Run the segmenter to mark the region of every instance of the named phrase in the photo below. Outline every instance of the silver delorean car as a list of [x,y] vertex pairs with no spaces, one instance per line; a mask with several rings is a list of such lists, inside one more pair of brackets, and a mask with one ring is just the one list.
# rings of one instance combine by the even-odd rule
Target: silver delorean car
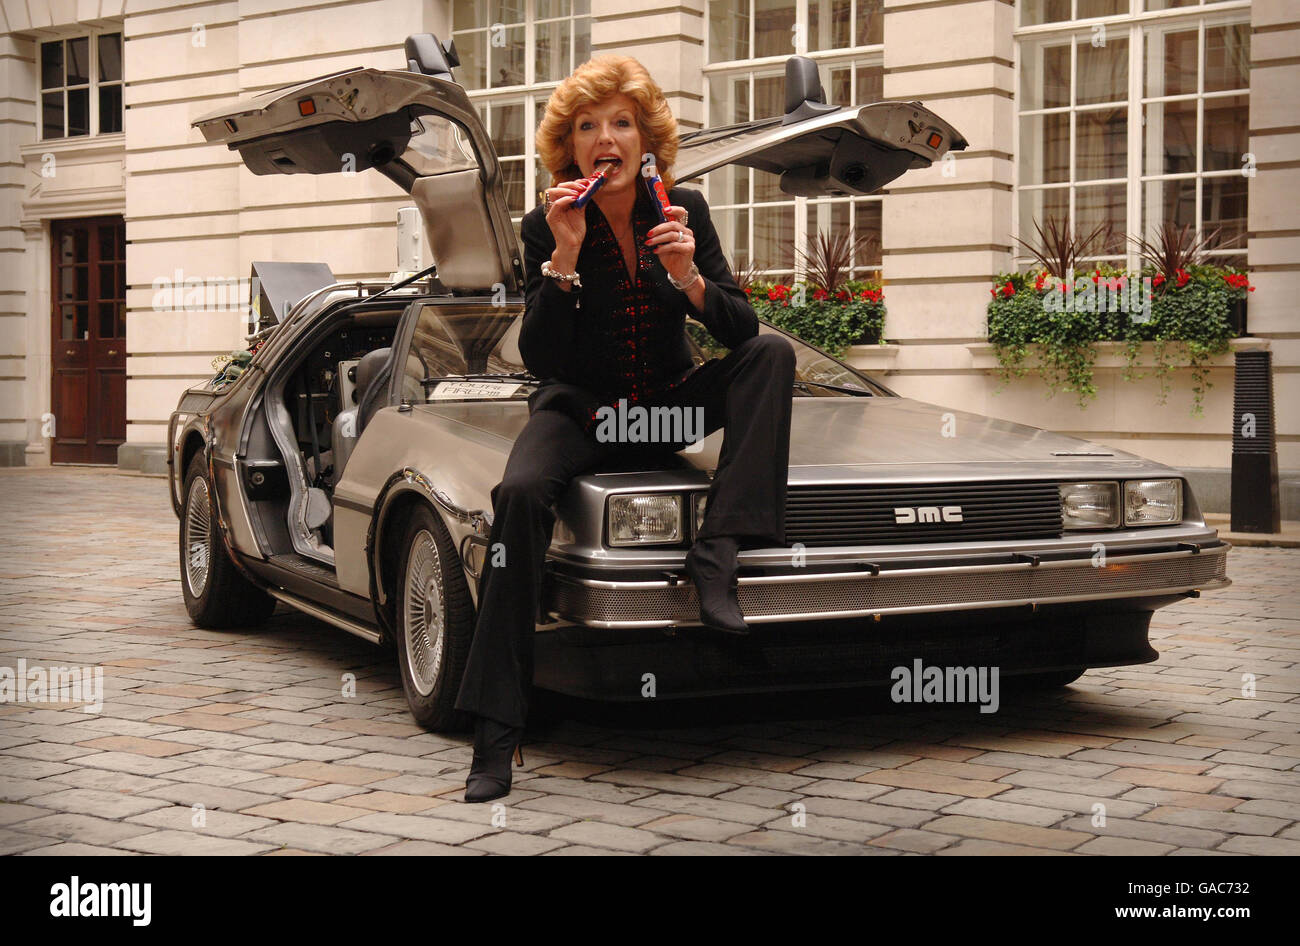
[[[575,479],[559,501],[537,620],[536,686],[590,698],[636,701],[650,672],[659,698],[887,683],[891,668],[914,662],[991,666],[1041,685],[1065,685],[1088,668],[1154,661],[1147,625],[1155,609],[1224,585],[1228,544],[1206,525],[1186,480],[1176,469],[1090,442],[899,396],[874,379],[764,322],[760,331],[784,336],[797,353],[786,522],[789,546],[742,551],[738,596],[753,633],[737,640],[702,627],[684,559],[700,523],[723,432],[659,462],[616,460]],[[525,277],[495,152],[478,112],[453,76],[455,49],[426,34],[407,39],[408,71],[353,69],[257,96],[195,122],[207,140],[227,143],[256,175],[376,170],[412,195],[436,268],[399,284],[336,282],[325,267],[268,267],[252,356],[183,394],[169,424],[170,492],[179,521],[179,565],[190,618],[203,627],[252,626],[267,618],[279,602],[380,645],[393,645],[411,711],[421,725],[439,731],[463,726],[454,704],[474,626],[478,576],[488,550],[492,489],[499,481],[536,385],[518,351]],[[917,103],[825,104],[813,62],[794,56],[788,63],[784,116],[684,135],[675,171],[684,182],[731,163],[775,173],[789,194],[866,194],[967,144],[950,125]],[[613,514],[643,496],[671,497],[667,513],[641,519]],[[961,436],[943,436],[950,418]]]

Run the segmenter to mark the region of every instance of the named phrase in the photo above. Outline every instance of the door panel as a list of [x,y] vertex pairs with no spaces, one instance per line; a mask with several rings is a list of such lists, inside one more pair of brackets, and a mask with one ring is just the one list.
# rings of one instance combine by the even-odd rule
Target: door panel
[[57,463],[116,463],[118,446],[125,440],[125,251],[124,224],[120,216],[59,221],[51,223],[52,263],[52,412],[56,416],[51,459]]

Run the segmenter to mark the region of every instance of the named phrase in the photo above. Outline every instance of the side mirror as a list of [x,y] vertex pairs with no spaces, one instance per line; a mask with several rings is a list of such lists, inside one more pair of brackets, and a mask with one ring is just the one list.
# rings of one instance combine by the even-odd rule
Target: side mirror
[[453,66],[460,66],[460,61],[455,50],[454,41],[449,40],[445,44],[439,42],[434,34],[430,33],[408,35],[404,45],[409,71],[455,81],[451,71]]
[[789,124],[805,120],[816,115],[837,110],[838,106],[827,104],[815,61],[807,57],[793,56],[786,61],[785,85],[785,113],[781,124]]

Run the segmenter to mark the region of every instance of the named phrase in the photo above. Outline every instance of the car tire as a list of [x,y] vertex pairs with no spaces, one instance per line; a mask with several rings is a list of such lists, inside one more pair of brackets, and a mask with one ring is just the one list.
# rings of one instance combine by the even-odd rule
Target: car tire
[[396,648],[404,692],[412,715],[419,725],[436,733],[468,729],[469,715],[454,709],[474,630],[474,611],[464,573],[450,536],[438,516],[426,505],[414,507],[399,547],[395,607]]
[[213,510],[213,487],[201,453],[195,455],[187,470],[183,487],[179,534],[180,572],[185,605],[193,622],[200,627],[218,629],[252,626],[264,622],[274,611],[276,600],[249,581],[237,568],[228,555]]
[[1075,682],[1085,673],[1087,668],[1079,667],[1047,672],[1018,675],[1010,679],[1018,686],[1024,689],[1053,689],[1062,688]]

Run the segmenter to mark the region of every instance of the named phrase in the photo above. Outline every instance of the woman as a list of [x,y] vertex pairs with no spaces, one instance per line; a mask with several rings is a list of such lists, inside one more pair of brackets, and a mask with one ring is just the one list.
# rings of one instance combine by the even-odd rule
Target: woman
[[[756,314],[730,274],[703,197],[696,191],[670,186],[677,145],[676,123],[662,93],[639,61],[607,54],[583,64],[554,91],[537,132],[537,149],[553,176],[543,204],[523,217],[527,305],[518,345],[526,365],[543,382],[530,398],[530,418],[514,444],[501,484],[493,490],[492,548],[505,550],[503,565],[490,555],[479,583],[478,619],[456,707],[478,717],[465,801],[486,801],[509,793],[512,755],[518,763],[532,677],[533,639],[544,560],[555,518],[550,507],[573,478],[627,445],[603,441],[596,422],[600,408],[626,398],[629,405],[702,408],[705,434],[725,426],[724,441],[699,534],[685,562],[698,596],[702,623],[735,634],[748,633],[735,595],[738,547],[783,546],[794,353],[780,336],[759,335]],[[683,328],[687,313],[701,321],[731,353],[695,368]],[[640,172],[646,154],[652,154],[669,193],[672,219],[659,224]],[[612,159],[606,182],[581,209],[573,206],[602,159]],[[660,450],[681,450],[682,444],[657,445]]]

